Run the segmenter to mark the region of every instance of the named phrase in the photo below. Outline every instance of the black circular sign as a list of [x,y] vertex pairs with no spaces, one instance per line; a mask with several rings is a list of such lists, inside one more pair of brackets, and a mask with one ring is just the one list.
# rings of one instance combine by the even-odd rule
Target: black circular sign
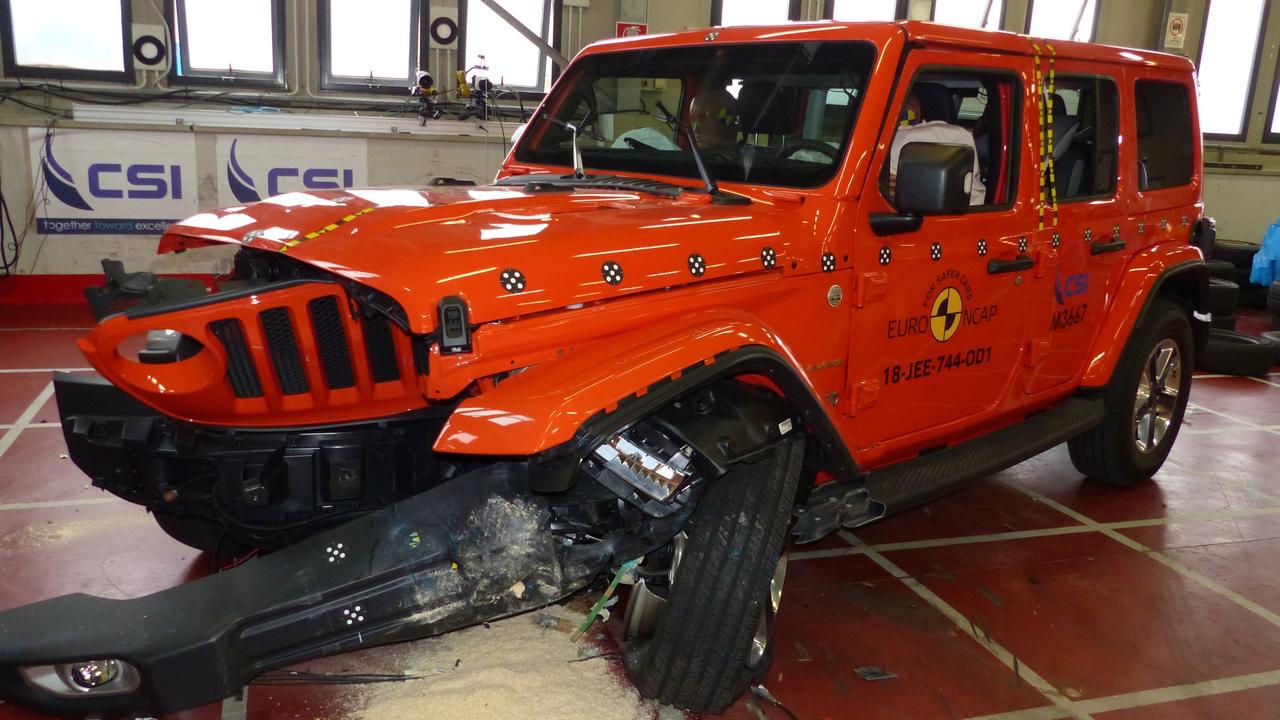
[[132,55],[137,62],[147,66],[153,66],[162,63],[166,58],[167,50],[162,40],[154,35],[143,35],[136,38],[132,46]]
[[432,40],[439,46],[445,46],[452,45],[456,40],[459,33],[459,29],[457,23],[449,17],[442,16],[434,19],[431,23],[429,29]]

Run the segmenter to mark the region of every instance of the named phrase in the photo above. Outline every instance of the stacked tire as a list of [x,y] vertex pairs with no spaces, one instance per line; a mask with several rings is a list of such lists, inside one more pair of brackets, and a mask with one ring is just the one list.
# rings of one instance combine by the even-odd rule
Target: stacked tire
[[1239,241],[1216,240],[1211,260],[1206,261],[1210,276],[1208,309],[1212,316],[1210,335],[1206,348],[1196,359],[1196,367],[1209,372],[1230,375],[1261,376],[1269,372],[1273,363],[1280,362],[1280,332],[1266,333],[1260,338],[1235,331],[1238,307],[1267,307],[1271,313],[1271,326],[1274,331],[1280,331],[1280,281],[1273,283],[1269,289],[1249,283],[1253,256],[1257,251],[1257,246]]

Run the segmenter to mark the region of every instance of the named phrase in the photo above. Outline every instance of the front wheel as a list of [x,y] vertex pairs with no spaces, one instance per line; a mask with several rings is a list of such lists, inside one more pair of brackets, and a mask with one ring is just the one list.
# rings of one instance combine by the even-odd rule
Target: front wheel
[[1073,466],[1091,479],[1111,485],[1131,486],[1147,480],[1159,469],[1169,454],[1181,424],[1188,400],[1193,362],[1192,330],[1186,309],[1168,299],[1156,298],[1146,320],[1135,329],[1105,392],[1105,418],[1099,426],[1069,441],[1068,447]]
[[721,713],[767,669],[771,656],[770,640],[786,573],[785,544],[803,456],[803,440],[786,441],[758,462],[740,464],[710,484],[699,501],[686,530],[664,550],[657,551],[663,571],[652,575],[657,590],[640,585],[633,590],[628,609],[628,626],[635,631],[626,648],[626,666],[640,694],[676,707],[697,712]]

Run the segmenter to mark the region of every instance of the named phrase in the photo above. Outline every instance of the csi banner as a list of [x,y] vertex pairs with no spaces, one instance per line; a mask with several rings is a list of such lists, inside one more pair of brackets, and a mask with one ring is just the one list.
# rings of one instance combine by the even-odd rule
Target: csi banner
[[288,192],[304,192],[310,190],[329,190],[367,185],[367,142],[362,139],[314,137],[294,137],[251,135],[219,135],[217,139],[217,153],[218,203],[223,206],[245,204]]
[[36,215],[36,232],[55,235],[160,235],[170,223],[192,215],[198,210],[195,183],[195,138],[189,133],[76,130],[29,128],[28,138],[32,163],[33,182],[40,205]]

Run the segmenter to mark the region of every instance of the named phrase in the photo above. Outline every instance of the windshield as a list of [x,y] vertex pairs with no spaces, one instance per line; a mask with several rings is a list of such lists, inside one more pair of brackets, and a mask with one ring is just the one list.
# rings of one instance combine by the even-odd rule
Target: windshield
[[[699,46],[615,52],[588,56],[576,62],[545,105],[552,117],[578,127],[578,143],[587,172],[617,170],[698,178],[698,173],[686,135],[675,122],[664,121],[667,111],[693,130],[710,174],[718,180],[795,187],[815,187],[832,179],[842,157],[874,57],[874,48],[866,42],[805,42]],[[519,162],[572,166],[572,133],[567,127],[535,117],[514,154]]]

